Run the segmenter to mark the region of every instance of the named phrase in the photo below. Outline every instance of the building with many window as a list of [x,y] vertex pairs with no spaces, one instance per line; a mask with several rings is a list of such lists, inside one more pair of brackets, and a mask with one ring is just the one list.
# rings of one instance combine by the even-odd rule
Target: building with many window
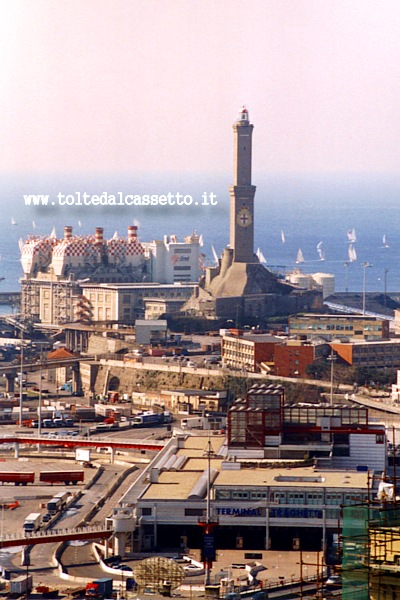
[[400,369],[400,339],[394,339],[377,341],[335,342],[331,342],[330,345],[334,351],[343,362],[350,366],[362,368],[377,369]]
[[171,315],[178,315],[187,299],[177,298],[155,298],[151,297],[144,300],[145,310],[145,319],[157,319],[166,314]]
[[137,226],[128,226],[127,237],[118,236],[117,231],[111,239],[105,239],[103,227],[97,227],[93,235],[77,235],[71,226],[64,227],[64,236],[58,239],[55,232],[48,236],[29,236],[21,245],[21,259],[24,275],[21,281],[21,310],[24,318],[48,324],[63,324],[79,320],[84,322],[132,319],[137,312],[144,315],[142,292],[138,291],[135,296],[135,306],[131,306],[132,292],[127,290],[125,298],[117,298],[113,291],[90,291],[88,299],[83,291],[83,285],[89,282],[95,286],[106,285],[128,286],[154,283],[154,298],[186,300],[190,295],[170,294],[168,290],[163,294],[157,285],[192,284],[196,287],[201,273],[200,237],[195,233],[185,238],[184,242],[179,242],[175,236],[166,236],[163,241],[139,242]]
[[195,231],[193,234],[185,237],[183,242],[178,240],[177,235],[166,235],[163,240],[155,240],[144,245],[150,261],[151,280],[161,283],[192,282],[198,282],[201,274],[200,237]]
[[362,315],[337,315],[315,314],[301,314],[289,316],[289,336],[305,336],[309,339],[322,338],[328,341],[344,338],[354,340],[380,340],[389,338],[389,320]]
[[226,448],[223,436],[196,435],[174,436],[148,469],[145,486],[141,483],[141,490],[131,489],[121,501],[125,504],[135,503],[137,527],[134,536],[137,550],[152,550],[156,547],[185,548],[202,548],[202,533],[198,524],[206,515],[208,473],[210,473],[210,502],[211,518],[219,523],[214,532],[216,549],[299,549],[320,550],[330,543],[337,532],[342,504],[357,504],[367,499],[372,482],[371,475],[364,471],[338,471],[299,465],[292,461],[280,461],[279,465],[257,463],[244,456],[234,461],[226,459]]
[[355,505],[368,500],[375,494],[386,464],[386,439],[384,426],[368,423],[368,409],[325,405],[290,405],[286,403],[284,387],[262,384],[252,387],[243,399],[238,399],[228,413],[227,438],[219,432],[211,435],[176,433],[149,466],[137,486],[133,486],[122,499],[123,504],[136,508],[136,526],[133,538],[138,550],[151,550],[158,546],[200,548],[202,544],[202,531],[198,523],[205,518],[208,503],[212,520],[218,523],[215,532],[216,548],[271,549],[305,549],[320,550],[330,545],[338,529],[342,505]]
[[230,333],[222,337],[221,350],[221,356],[224,364],[235,369],[242,369],[251,372],[259,372],[262,363],[268,364],[272,364],[274,359],[274,349],[277,343],[282,343],[282,338],[267,334],[261,334],[247,333],[240,330],[230,330]]
[[307,377],[307,367],[317,359],[327,357],[330,352],[330,348],[328,344],[299,340],[289,340],[284,343],[275,345],[274,352],[274,374],[283,377]]
[[367,408],[336,406],[323,404],[291,405],[286,403],[284,390],[282,386],[262,384],[251,388],[244,398],[236,401],[228,413],[227,456],[233,459],[251,455],[255,458],[300,459],[306,455],[315,459],[325,466],[332,468],[355,469],[361,466],[376,470],[384,470],[386,463],[386,439],[384,426],[369,424]]
[[91,309],[93,321],[118,321],[131,322],[138,318],[143,318],[145,313],[145,302],[147,298],[159,298],[184,300],[188,299],[197,287],[197,284],[184,284],[182,283],[170,284],[149,283],[123,284],[116,284],[106,283],[98,284],[86,283],[82,284],[82,294],[88,301]]

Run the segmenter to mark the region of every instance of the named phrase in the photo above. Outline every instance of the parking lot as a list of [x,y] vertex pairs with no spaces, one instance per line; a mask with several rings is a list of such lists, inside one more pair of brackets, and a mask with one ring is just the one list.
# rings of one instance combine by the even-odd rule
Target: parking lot
[[64,483],[43,483],[39,481],[41,471],[55,471],[59,472],[75,470],[80,471],[84,468],[75,462],[52,459],[48,457],[38,458],[31,458],[23,457],[19,459],[9,457],[1,459],[0,471],[24,473],[34,473],[36,482],[17,486],[9,483],[1,484],[1,503],[5,506],[10,503],[18,501],[18,505],[14,510],[2,509],[1,531],[5,534],[11,534],[22,531],[24,520],[29,513],[41,513],[45,515],[47,502],[59,492],[67,490],[73,495],[94,476],[95,471],[90,469],[84,469],[84,484],[80,484],[66,487]]

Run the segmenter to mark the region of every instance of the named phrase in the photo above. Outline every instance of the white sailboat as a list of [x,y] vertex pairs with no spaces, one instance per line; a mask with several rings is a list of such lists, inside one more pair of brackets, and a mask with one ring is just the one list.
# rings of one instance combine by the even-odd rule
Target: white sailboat
[[17,224],[16,220],[12,217],[11,218],[11,225],[17,225]]
[[389,245],[386,234],[384,234],[383,237],[383,247],[385,248],[389,248]]
[[53,239],[57,239],[56,230],[54,226],[50,234],[50,238]]
[[259,259],[260,263],[266,264],[267,262],[260,248],[258,246],[256,253],[257,258]]
[[283,230],[281,230],[281,239],[282,243],[285,243],[286,239],[285,241],[285,234]]
[[199,239],[199,246],[202,247],[204,246],[204,243],[203,234],[200,234]]
[[347,230],[347,237],[349,242],[352,243],[356,242],[357,239],[356,232],[354,228]]
[[296,260],[296,264],[299,264],[304,262],[304,257],[301,249],[299,247],[297,254]]
[[211,246],[214,260],[217,266],[219,263],[219,259],[216,251],[213,245]]
[[36,229],[36,224],[34,220],[33,219],[32,224],[33,229]]
[[357,260],[357,256],[356,251],[353,245],[351,244],[350,244],[348,249],[348,253],[349,261],[352,262],[356,261]]
[[322,240],[317,245],[317,250],[319,257],[320,260],[323,261],[325,260],[325,253]]

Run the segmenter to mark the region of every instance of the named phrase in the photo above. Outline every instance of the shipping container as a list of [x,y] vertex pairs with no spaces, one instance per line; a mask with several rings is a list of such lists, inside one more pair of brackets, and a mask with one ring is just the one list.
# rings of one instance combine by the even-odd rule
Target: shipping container
[[32,472],[0,472],[0,483],[13,483],[16,485],[22,485],[26,486],[28,482],[29,483],[34,483],[35,478],[35,474]]
[[33,587],[32,575],[22,575],[10,580],[9,585],[9,589],[10,595],[17,596],[25,594],[27,592],[31,592]]
[[75,485],[79,482],[84,482],[84,471],[62,471],[58,472],[50,471],[45,471],[40,473],[39,479],[41,482],[54,483],[65,483],[65,485],[69,485],[71,483]]

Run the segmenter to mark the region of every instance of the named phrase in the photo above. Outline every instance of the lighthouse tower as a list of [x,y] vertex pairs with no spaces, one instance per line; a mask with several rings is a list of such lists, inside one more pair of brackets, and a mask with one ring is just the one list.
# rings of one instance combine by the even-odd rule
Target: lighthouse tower
[[247,109],[243,108],[233,126],[234,136],[234,178],[233,185],[229,187],[230,199],[230,245],[224,249],[218,265],[206,268],[205,281],[205,289],[215,298],[237,298],[232,301],[232,306],[236,306],[246,298],[258,294],[285,294],[290,293],[292,287],[278,282],[276,276],[261,264],[254,251],[254,200],[256,187],[252,185],[252,138],[253,126],[250,122]]
[[249,115],[247,110],[244,106],[233,126],[234,136],[234,184],[229,188],[230,198],[230,247],[233,251],[233,262],[246,263],[259,262],[254,253],[254,199],[256,188],[251,182],[252,154],[252,138],[253,126],[249,121]]

